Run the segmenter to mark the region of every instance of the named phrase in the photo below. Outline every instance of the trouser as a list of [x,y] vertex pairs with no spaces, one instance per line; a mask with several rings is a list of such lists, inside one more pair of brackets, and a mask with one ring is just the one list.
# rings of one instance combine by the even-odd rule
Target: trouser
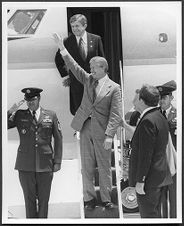
[[162,190],[163,189],[165,188],[163,187],[159,188],[154,188],[147,190],[145,195],[141,195],[137,193],[136,192],[137,198],[137,199],[139,210],[142,219],[143,218],[160,218],[160,206]]
[[83,187],[83,191],[84,201],[88,201],[94,198],[96,198],[96,194],[94,184],[95,169],[97,164],[99,175],[99,180],[100,194],[101,200],[102,202],[111,201],[111,196],[112,184],[111,177],[112,179],[111,172],[111,150],[104,150],[103,145],[104,139],[98,139],[93,137],[91,131],[91,121],[89,118],[84,124],[82,129],[80,133],[80,141],[81,163],[82,173]]
[[[25,201],[26,214],[26,218],[47,218],[48,212],[48,205],[50,194],[51,185],[53,177],[53,172],[35,172],[19,171],[19,177],[20,183],[22,187]],[[37,206],[37,202],[38,200],[38,204]]]
[[162,217],[165,218],[175,218],[177,217],[176,210],[176,174],[171,178],[173,179],[173,183],[165,187],[162,194],[161,209]]

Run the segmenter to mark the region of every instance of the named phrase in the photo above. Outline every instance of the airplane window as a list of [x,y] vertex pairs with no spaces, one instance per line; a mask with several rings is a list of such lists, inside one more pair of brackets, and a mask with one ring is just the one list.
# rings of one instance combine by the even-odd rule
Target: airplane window
[[17,10],[8,22],[8,36],[20,35],[27,34],[34,34],[36,30],[46,11],[47,10]]

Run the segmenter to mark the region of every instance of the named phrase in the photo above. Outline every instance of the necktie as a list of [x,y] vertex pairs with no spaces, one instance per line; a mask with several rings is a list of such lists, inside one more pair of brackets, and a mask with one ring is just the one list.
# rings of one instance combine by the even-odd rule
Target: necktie
[[98,85],[99,81],[98,80],[94,80],[92,84],[93,88],[92,91],[93,89],[93,103],[95,101],[96,97],[96,88]]
[[81,56],[83,60],[85,60],[86,56],[84,48],[84,43],[82,38],[80,38],[79,41],[79,51]]
[[162,112],[163,116],[167,119],[166,112],[166,110],[163,110]]
[[36,115],[36,111],[31,112],[33,113],[33,122],[37,123]]

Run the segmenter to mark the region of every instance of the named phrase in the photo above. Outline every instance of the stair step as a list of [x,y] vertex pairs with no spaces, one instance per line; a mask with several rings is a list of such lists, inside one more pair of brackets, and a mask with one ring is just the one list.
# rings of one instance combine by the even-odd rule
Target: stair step
[[103,208],[105,207],[99,206],[97,207],[93,210],[86,210],[85,208],[85,218],[119,218],[119,211],[118,206],[114,206],[116,207],[110,210]]

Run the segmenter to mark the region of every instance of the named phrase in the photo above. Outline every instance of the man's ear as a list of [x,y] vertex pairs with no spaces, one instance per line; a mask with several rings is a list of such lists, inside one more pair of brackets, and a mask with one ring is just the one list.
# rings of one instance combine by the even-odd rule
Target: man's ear
[[85,29],[87,28],[87,24],[84,25]]

